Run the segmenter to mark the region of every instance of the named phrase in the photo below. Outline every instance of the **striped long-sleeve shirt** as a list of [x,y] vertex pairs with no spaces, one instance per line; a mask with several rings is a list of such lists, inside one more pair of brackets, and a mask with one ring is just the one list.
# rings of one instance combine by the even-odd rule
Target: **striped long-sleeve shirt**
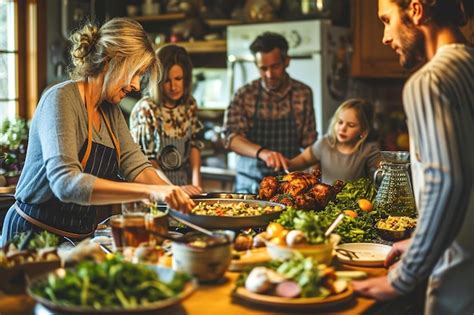
[[405,86],[403,93],[403,98],[411,140],[411,157],[415,196],[419,213],[418,225],[410,246],[397,268],[390,272],[389,277],[392,285],[401,292],[408,292],[419,282],[431,274],[431,279],[440,279],[446,283],[453,283],[453,279],[466,279],[458,283],[454,296],[466,295],[472,308],[474,301],[474,191],[473,185],[474,171],[474,95],[474,47],[460,44],[452,44],[441,47],[432,59],[411,77]]

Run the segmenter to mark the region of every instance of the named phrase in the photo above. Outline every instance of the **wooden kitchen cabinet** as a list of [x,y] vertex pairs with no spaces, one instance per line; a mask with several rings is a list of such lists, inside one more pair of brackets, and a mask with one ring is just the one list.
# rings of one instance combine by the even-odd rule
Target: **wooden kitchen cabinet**
[[[226,67],[226,53],[227,45],[225,39],[216,39],[214,40],[202,40],[189,42],[187,41],[183,41],[175,42],[174,44],[184,47],[191,56],[194,67],[217,67],[219,68]],[[186,18],[184,13],[167,13],[153,16],[137,16],[134,19],[141,23],[152,39],[162,34],[168,39],[169,39],[171,27],[175,24],[184,21]],[[213,33],[222,33],[226,26],[231,25],[240,24],[240,21],[228,19],[213,19],[209,20],[206,20],[206,22]],[[169,44],[167,41],[165,44]]]
[[[352,74],[354,77],[373,78],[403,78],[409,76],[409,71],[402,68],[399,62],[399,57],[390,46],[383,45],[382,40],[384,27],[377,14],[378,8],[378,0],[353,0],[352,3],[353,20],[352,18],[353,28],[353,45]],[[461,29],[470,43],[474,43],[474,19],[471,19],[467,25]]]
[[375,78],[402,78],[407,76],[409,72],[403,69],[400,64],[398,55],[390,47],[383,44],[382,40],[384,25],[378,18],[378,0],[352,0],[353,45],[352,74],[354,77]]

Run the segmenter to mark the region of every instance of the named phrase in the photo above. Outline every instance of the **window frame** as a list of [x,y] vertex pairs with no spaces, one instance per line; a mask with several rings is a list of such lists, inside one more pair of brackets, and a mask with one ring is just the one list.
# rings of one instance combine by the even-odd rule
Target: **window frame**
[[[5,102],[15,102],[15,113],[19,114],[19,107],[20,101],[19,88],[19,62],[20,50],[18,38],[15,38],[13,48],[8,47],[0,48],[0,54],[7,56],[5,60],[8,62],[10,58],[9,55],[13,55],[14,64],[14,68],[13,70],[15,74],[15,81],[13,85],[15,89],[13,97],[7,94],[5,98],[0,98],[0,101]],[[7,11],[7,17],[10,13],[10,6],[13,6],[13,12],[14,16],[13,20],[14,26],[13,34],[16,36],[20,33],[18,29],[18,3],[15,1],[7,1],[5,5],[9,7]],[[7,88],[10,87],[9,77],[8,76],[11,70],[7,64],[7,78]],[[10,36],[9,32],[7,32],[5,36]],[[10,24],[5,25],[7,28],[11,26]]]
[[[46,24],[47,20],[46,13],[46,0],[10,0],[14,3],[16,47],[12,52],[16,53],[16,70],[17,74],[16,81],[16,98],[7,100],[17,101],[16,116],[25,119],[31,119],[39,99],[39,93],[46,85]],[[5,50],[6,54],[11,52],[9,50]]]

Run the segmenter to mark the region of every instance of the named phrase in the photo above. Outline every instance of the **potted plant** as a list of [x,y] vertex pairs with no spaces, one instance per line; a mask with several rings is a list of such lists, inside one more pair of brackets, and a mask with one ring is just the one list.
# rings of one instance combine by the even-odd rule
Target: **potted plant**
[[24,163],[26,152],[28,129],[26,121],[20,118],[16,118],[11,120],[7,119],[2,122],[0,126],[0,175],[5,176],[7,186],[16,185],[19,178]]

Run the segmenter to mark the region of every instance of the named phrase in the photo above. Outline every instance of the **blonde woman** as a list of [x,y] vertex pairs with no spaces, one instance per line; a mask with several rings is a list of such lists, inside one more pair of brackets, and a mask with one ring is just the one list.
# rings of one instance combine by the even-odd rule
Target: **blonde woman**
[[336,179],[345,180],[353,180],[363,177],[367,177],[371,176],[371,172],[376,168],[381,158],[378,146],[375,142],[366,142],[370,132],[373,119],[373,107],[371,103],[361,99],[349,99],[340,105],[336,111],[331,121],[327,134],[317,141],[311,146],[306,148],[303,152],[288,162],[289,169],[296,170],[305,169],[319,162],[322,174],[322,181],[331,185]]
[[158,71],[157,62],[153,48],[140,24],[130,19],[117,18],[111,20],[99,28],[89,23],[71,36],[71,80],[55,85],[43,94],[40,100],[31,126],[28,149],[24,168],[16,190],[16,203],[7,212],[2,235],[3,244],[17,233],[30,230],[46,230],[55,234],[75,239],[81,239],[92,234],[96,227],[97,205],[137,201],[143,199],[166,202],[171,207],[185,211],[191,210],[193,203],[179,187],[166,184],[157,174],[131,137],[125,121],[117,105],[128,92],[140,90],[140,76],[149,72],[151,87],[156,86]]

